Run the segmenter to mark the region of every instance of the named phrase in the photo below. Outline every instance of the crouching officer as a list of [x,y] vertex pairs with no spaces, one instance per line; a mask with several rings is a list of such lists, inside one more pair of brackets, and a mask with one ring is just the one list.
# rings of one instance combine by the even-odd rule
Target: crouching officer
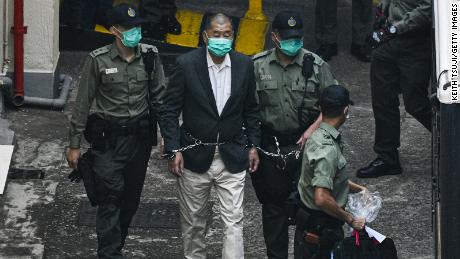
[[[151,151],[152,145],[156,144],[156,118],[159,99],[165,86],[164,73],[156,48],[150,45],[139,44],[141,37],[140,24],[144,21],[138,17],[136,7],[126,4],[120,4],[109,11],[109,30],[115,37],[114,43],[91,52],[86,61],[83,71],[77,98],[70,125],[70,143],[67,158],[70,167],[75,168],[80,156],[80,144],[83,131],[91,144],[92,166],[95,177],[98,208],[97,213],[96,228],[98,239],[98,257],[103,258],[122,258],[121,250],[127,235],[130,223],[138,207]],[[94,113],[88,117],[89,110],[94,99]]]
[[301,200],[301,205],[296,217],[295,254],[295,259],[306,259],[313,258],[317,259],[330,258],[331,251],[335,243],[343,239],[342,225],[346,222],[356,230],[362,229],[365,223],[365,219],[354,218],[351,214],[344,210],[346,204],[349,191],[355,192],[366,191],[365,187],[355,184],[349,180],[350,175],[345,170],[346,162],[343,152],[343,145],[339,128],[346,120],[350,104],[349,93],[347,89],[338,85],[333,85],[323,90],[319,101],[322,114],[322,121],[319,127],[306,142],[302,163],[302,171],[298,186]]
[[258,99],[261,118],[262,141],[260,146],[265,151],[261,153],[259,170],[252,174],[252,182],[255,188],[257,196],[262,205],[263,229],[268,258],[288,258],[288,227],[295,215],[295,206],[287,205],[288,197],[295,197],[301,166],[301,161],[298,155],[306,139],[319,125],[321,118],[317,103],[321,90],[327,86],[337,84],[327,64],[319,56],[302,48],[303,44],[303,24],[299,14],[289,11],[285,11],[277,14],[272,25],[272,39],[276,48],[254,55],[254,64]]

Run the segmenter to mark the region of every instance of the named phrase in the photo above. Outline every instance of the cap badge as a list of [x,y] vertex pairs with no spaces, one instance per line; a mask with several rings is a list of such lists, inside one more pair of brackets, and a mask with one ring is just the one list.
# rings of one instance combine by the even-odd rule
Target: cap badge
[[130,8],[128,10],[128,15],[131,17],[135,17],[136,13],[134,9]]
[[296,24],[296,20],[292,17],[290,17],[289,21],[288,19],[288,24],[290,27],[294,27]]

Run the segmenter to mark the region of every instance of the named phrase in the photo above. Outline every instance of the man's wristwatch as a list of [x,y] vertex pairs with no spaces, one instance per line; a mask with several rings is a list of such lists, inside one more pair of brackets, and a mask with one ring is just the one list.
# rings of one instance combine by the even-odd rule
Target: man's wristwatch
[[397,27],[396,27],[393,25],[391,25],[388,30],[389,30],[389,33],[392,34],[396,34],[397,32]]

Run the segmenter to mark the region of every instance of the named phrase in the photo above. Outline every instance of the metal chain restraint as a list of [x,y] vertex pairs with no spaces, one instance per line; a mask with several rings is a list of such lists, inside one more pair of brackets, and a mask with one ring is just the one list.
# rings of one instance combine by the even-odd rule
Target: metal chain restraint
[[287,159],[291,156],[295,156],[295,159],[299,159],[299,158],[301,151],[300,147],[297,149],[296,149],[284,154],[281,153],[280,146],[278,140],[276,136],[272,136],[274,137],[277,149],[277,153],[268,152],[260,147],[255,147],[267,156],[275,158],[281,158],[282,161],[281,170],[285,170],[287,162]]
[[180,152],[186,151],[187,150],[192,149],[199,146],[218,146],[228,143],[226,142],[217,142],[211,143],[203,142],[200,140],[194,137],[190,134],[186,134],[190,137],[191,137],[194,142],[193,144],[180,148],[181,149],[172,150],[172,155],[164,155],[162,156],[171,159],[175,156],[175,153]]
[[[266,155],[270,157],[272,157],[281,158],[283,162],[282,166],[282,170],[284,170],[286,166],[287,160],[290,156],[295,156],[296,159],[298,159],[300,155],[301,150],[300,148],[295,150],[290,151],[289,153],[283,154],[281,152],[279,143],[277,137],[274,136],[275,141],[277,148],[277,153],[273,153],[265,150],[258,146],[256,146],[256,148]],[[194,143],[176,150],[172,150],[172,156],[170,155],[164,155],[164,157],[169,158],[173,158],[175,153],[179,152],[183,152],[187,150],[192,149],[199,146],[218,146],[226,144],[228,142],[212,142],[214,143],[203,142],[189,134],[188,135],[193,139]]]

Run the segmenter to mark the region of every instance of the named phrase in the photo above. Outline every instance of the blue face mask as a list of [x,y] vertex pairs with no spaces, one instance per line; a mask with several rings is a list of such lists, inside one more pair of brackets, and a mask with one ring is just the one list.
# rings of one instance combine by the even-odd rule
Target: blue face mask
[[303,40],[300,38],[291,38],[293,39],[281,40],[280,43],[280,48],[282,52],[288,56],[296,56],[300,50],[303,46]]
[[232,48],[233,41],[232,39],[222,38],[209,38],[208,36],[208,45],[207,47],[210,52],[215,55],[219,57],[222,57],[226,55]]
[[137,47],[137,46],[142,38],[141,30],[140,27],[135,27],[125,32],[121,32],[123,36],[122,41],[123,45],[127,47],[132,48]]

